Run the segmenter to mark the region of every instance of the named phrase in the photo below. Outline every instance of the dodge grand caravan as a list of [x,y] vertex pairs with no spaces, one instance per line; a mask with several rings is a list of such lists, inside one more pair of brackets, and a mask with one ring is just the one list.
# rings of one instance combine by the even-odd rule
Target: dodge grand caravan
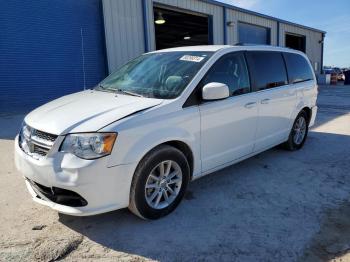
[[24,177],[27,188],[36,202],[46,205],[62,213],[80,216],[97,214],[127,207],[135,214],[145,219],[154,219],[167,215],[176,208],[183,197],[189,181],[226,167],[282,143],[288,150],[298,150],[304,145],[309,129],[314,123],[317,111],[317,86],[314,73],[307,57],[301,52],[283,48],[258,46],[197,46],[162,50],[145,54],[129,62],[92,89],[65,96],[41,106],[26,116],[19,134],[15,141],[15,162]]

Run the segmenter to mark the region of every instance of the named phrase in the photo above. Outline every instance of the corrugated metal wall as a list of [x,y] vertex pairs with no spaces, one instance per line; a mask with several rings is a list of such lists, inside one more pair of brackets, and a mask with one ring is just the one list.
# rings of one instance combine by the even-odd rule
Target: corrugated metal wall
[[117,69],[117,68],[131,59],[145,52],[143,24],[142,0],[129,0],[125,1],[115,0],[103,0],[103,7],[105,26],[106,43],[108,60],[108,66],[110,73]]
[[12,0],[2,2],[0,12],[0,114],[9,114],[25,112],[56,98],[67,94],[83,90],[85,84],[87,88],[92,87],[107,75],[105,51],[102,8],[100,0],[38,0],[34,1]]
[[[322,51],[322,33],[314,31],[304,29],[299,27],[281,23],[280,26],[280,46],[285,46],[285,35],[286,33],[290,33],[299,35],[307,37],[306,38],[306,53],[308,56],[313,66],[316,73],[320,73],[321,69]],[[317,63],[317,68],[315,68],[315,63]]]
[[[126,1],[116,0],[103,0],[104,9],[108,59],[110,72],[114,71],[119,66],[129,60],[147,51],[155,50],[154,20],[153,15],[153,6],[156,5],[168,6],[174,8],[183,9],[208,15],[212,17],[213,25],[213,44],[224,44],[224,7],[199,0],[130,0]],[[271,45],[278,45],[278,23],[276,20],[228,8],[226,8],[226,20],[234,23],[233,26],[227,27],[227,44],[234,44],[238,42],[238,23],[243,22],[270,28],[271,36]],[[321,45],[319,42],[322,38],[322,33],[287,24],[280,23],[280,34],[279,45],[284,47],[284,38],[285,32],[291,32],[306,36],[306,52],[313,64],[317,62],[320,70],[321,60]],[[144,37],[144,26],[145,22],[147,30],[147,38]]]

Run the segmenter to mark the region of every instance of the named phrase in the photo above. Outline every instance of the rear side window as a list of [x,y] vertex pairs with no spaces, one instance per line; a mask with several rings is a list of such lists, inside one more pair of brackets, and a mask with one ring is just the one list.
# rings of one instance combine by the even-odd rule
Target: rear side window
[[257,51],[250,51],[246,53],[249,69],[251,73],[252,85],[253,91],[258,91],[266,89],[273,88],[289,84],[288,82],[287,74],[284,61],[281,52]]
[[226,84],[229,88],[230,92],[230,96],[234,96],[244,94],[250,92],[250,87],[248,71],[243,53],[233,53],[224,56],[217,61],[212,67],[208,73],[203,79],[202,86],[212,82],[217,82]]
[[286,62],[289,79],[289,83],[293,84],[310,80],[313,80],[314,78],[312,71],[309,64],[306,59],[302,56],[298,54],[288,53],[283,53]]

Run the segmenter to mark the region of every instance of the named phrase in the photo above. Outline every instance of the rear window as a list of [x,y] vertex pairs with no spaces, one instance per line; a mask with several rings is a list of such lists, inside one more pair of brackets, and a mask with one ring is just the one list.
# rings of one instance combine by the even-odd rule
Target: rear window
[[311,67],[310,66],[306,59],[302,56],[298,54],[288,53],[284,53],[285,60],[286,62],[289,79],[289,82],[292,84],[298,83],[310,80],[313,80],[314,78]]
[[288,84],[288,80],[284,61],[281,52],[259,51],[248,51],[247,54],[247,59],[249,67],[251,74],[253,91],[258,91],[266,89],[273,88],[281,86]]

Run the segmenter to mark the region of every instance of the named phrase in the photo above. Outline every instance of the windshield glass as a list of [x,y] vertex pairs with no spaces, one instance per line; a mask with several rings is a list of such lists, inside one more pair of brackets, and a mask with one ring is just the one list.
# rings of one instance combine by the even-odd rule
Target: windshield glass
[[187,52],[170,52],[146,54],[139,57],[129,62],[125,65],[102,81],[97,89],[103,91],[119,92],[124,94],[164,99],[172,99],[178,97],[212,54],[212,52]]

